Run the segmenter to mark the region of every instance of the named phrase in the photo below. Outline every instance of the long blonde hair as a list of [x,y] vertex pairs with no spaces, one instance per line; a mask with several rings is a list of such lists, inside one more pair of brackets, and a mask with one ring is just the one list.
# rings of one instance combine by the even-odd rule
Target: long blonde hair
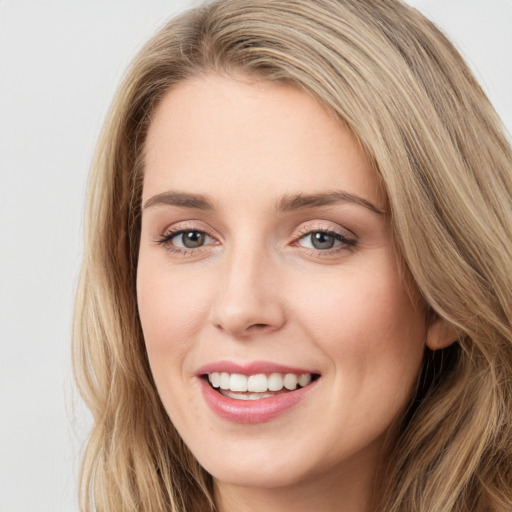
[[211,477],[200,467],[181,440],[161,404],[149,368],[137,312],[135,289],[145,135],[154,111],[163,95],[178,82],[212,71],[228,75],[237,72],[291,84],[318,98],[358,139],[370,158],[388,196],[397,252],[434,316],[442,317],[460,333],[458,341],[445,351],[427,352],[415,396],[404,412],[376,493],[374,509],[387,512],[508,511],[512,509],[512,152],[498,117],[458,53],[437,28],[415,10],[396,0],[219,0],[180,15],[161,29],[139,53],[119,90],[105,125],[90,176],[86,221],[85,253],[76,303],[74,331],[74,366],[78,385],[95,421],[81,469],[81,511],[188,512],[214,510]]

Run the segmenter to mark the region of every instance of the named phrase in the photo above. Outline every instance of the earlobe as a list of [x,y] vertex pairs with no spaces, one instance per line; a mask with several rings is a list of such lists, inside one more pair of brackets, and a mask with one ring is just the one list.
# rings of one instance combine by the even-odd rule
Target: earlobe
[[458,340],[459,334],[456,329],[442,318],[436,317],[429,326],[427,333],[426,342],[427,347],[433,350],[443,349],[449,346]]

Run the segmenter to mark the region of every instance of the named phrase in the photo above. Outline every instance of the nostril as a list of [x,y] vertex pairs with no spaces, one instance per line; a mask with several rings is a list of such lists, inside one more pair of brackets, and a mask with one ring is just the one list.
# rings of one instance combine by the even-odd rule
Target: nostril
[[268,324],[261,323],[257,323],[252,325],[247,329],[252,330],[261,330],[266,328],[269,327]]

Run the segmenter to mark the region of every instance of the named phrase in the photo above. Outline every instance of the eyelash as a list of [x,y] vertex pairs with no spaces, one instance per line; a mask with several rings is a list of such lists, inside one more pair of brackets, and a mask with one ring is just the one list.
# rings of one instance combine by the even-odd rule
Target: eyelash
[[172,239],[182,234],[193,232],[202,234],[214,240],[216,239],[210,235],[205,231],[193,226],[188,227],[186,226],[165,232],[155,241],[167,250],[175,254],[186,256],[194,254],[198,254],[201,250],[205,249],[205,246],[201,246],[197,248],[189,248],[179,247],[171,243]]
[[342,251],[347,251],[353,249],[357,244],[356,238],[350,238],[329,227],[317,227],[312,229],[308,227],[298,231],[299,232],[294,243],[298,245],[300,240],[303,240],[312,235],[317,233],[321,233],[332,237],[340,243],[340,244],[332,248],[323,250],[313,248],[301,247],[305,250],[316,256],[327,256],[336,254]]
[[[305,239],[315,233],[321,233],[332,237],[340,243],[332,248],[323,250],[312,248],[302,247],[302,249],[316,256],[326,256],[335,254],[339,252],[353,249],[357,244],[356,238],[350,238],[331,228],[323,227],[305,228],[299,231],[294,241],[291,245],[301,247],[298,242]],[[208,246],[204,245],[196,248],[187,248],[179,247],[171,243],[172,239],[183,234],[193,232],[201,234],[213,240],[217,240],[205,231],[193,226],[188,227],[182,227],[168,231],[161,235],[156,241],[160,245],[164,247],[171,252],[183,256],[197,254]]]

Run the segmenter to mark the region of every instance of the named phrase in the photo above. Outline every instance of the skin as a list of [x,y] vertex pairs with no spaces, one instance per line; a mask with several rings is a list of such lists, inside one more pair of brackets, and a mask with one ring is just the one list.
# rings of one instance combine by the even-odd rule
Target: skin
[[[150,364],[162,402],[179,433],[203,467],[215,477],[217,501],[223,511],[327,511],[363,512],[368,510],[371,488],[391,424],[406,404],[420,368],[426,337],[435,336],[425,325],[424,307],[412,291],[407,292],[398,272],[385,196],[369,163],[354,137],[309,95],[287,85],[212,75],[183,82],[170,91],[156,110],[148,134],[145,158],[142,226],[137,281],[139,309]],[[265,361],[314,370],[322,376],[305,399],[273,420],[257,424],[239,424],[217,417],[204,401],[196,372],[202,365],[223,360],[238,362]],[[329,193],[342,190],[372,204],[375,208],[350,200],[299,208],[277,209],[283,197]],[[162,204],[161,197],[169,191],[202,195],[211,203],[208,210],[197,204]],[[330,231],[345,237],[329,250],[315,248],[308,233]],[[171,235],[178,230],[206,233],[203,246],[182,250],[182,235]]]

